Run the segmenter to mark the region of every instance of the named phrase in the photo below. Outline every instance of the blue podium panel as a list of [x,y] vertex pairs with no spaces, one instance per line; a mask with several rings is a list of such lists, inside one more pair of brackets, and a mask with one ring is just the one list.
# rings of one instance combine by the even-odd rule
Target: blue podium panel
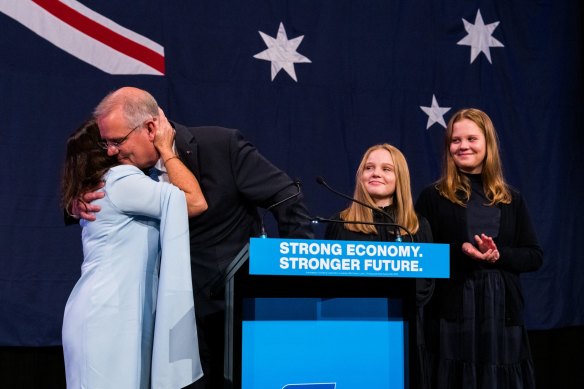
[[407,324],[404,320],[402,299],[385,298],[250,298],[244,300],[242,328],[242,389],[279,388],[298,389],[369,388],[404,388],[407,374]]
[[429,243],[406,243],[362,241],[311,240],[264,238],[250,238],[249,273],[256,275],[370,277],[413,278],[449,278],[449,245]]

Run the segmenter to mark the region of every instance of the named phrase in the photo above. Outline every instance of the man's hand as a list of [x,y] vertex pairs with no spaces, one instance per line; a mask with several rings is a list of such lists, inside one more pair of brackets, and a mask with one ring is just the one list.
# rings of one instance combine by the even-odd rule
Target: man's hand
[[90,204],[95,200],[103,198],[106,194],[102,191],[97,191],[104,187],[105,183],[101,182],[98,186],[91,191],[84,194],[79,198],[73,201],[71,213],[73,217],[78,219],[80,218],[89,221],[95,221],[96,219],[95,213],[100,211],[101,207],[97,205]]

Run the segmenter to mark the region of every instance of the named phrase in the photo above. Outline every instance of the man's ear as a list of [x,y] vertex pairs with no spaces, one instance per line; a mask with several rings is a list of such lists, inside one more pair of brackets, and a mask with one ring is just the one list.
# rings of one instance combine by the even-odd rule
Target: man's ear
[[153,142],[155,138],[158,128],[160,122],[158,117],[153,117],[153,119],[146,124],[146,128],[148,133],[149,140]]

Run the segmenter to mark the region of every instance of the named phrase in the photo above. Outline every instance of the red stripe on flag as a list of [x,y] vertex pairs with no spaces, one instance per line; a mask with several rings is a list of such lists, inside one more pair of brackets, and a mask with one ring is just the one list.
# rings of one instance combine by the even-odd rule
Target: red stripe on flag
[[89,36],[116,50],[136,59],[164,74],[165,70],[164,56],[111,30],[87,17],[73,9],[56,0],[31,0],[59,19]]

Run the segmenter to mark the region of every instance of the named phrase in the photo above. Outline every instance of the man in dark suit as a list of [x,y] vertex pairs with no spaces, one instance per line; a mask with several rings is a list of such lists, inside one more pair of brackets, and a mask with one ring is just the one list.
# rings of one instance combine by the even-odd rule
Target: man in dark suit
[[[225,269],[251,237],[259,235],[260,222],[257,207],[266,208],[289,197],[291,198],[270,210],[277,221],[280,236],[291,238],[313,238],[313,233],[302,198],[297,185],[287,175],[264,158],[252,144],[243,138],[239,131],[220,127],[186,127],[176,123],[171,123],[175,130],[175,150],[177,155],[197,177],[208,205],[206,212],[190,220],[190,232],[192,275],[200,352],[205,376],[191,387],[219,389],[223,387],[223,343],[225,310],[223,296],[211,293],[211,287],[224,273]],[[153,97],[145,91],[130,87],[124,87],[111,93],[99,104],[94,113],[103,139],[109,143],[108,154],[117,156],[121,164],[130,161],[135,165],[145,170],[155,166],[164,171],[164,161],[160,161],[152,142],[158,128],[168,123]],[[77,212],[81,217],[89,220],[96,219],[93,213],[100,210],[89,202],[102,195],[95,192],[84,196],[83,212]],[[147,123],[136,130],[137,123]]]

